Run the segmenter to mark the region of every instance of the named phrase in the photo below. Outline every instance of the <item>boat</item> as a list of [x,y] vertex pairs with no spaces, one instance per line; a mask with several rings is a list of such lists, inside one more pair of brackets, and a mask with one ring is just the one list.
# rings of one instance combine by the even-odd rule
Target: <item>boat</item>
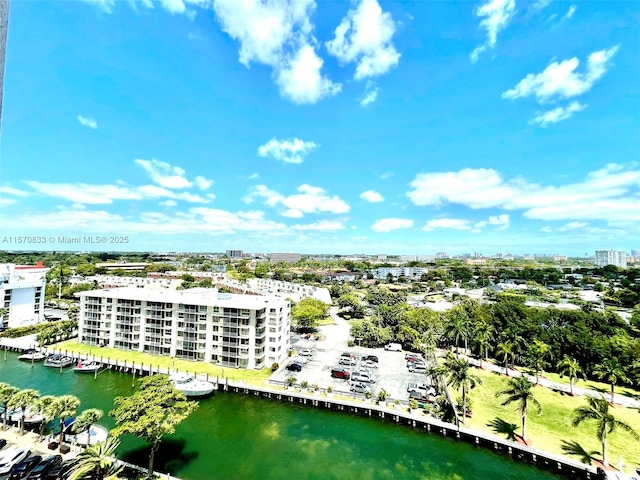
[[80,445],[85,446],[90,444],[94,444],[106,441],[108,436],[108,430],[104,427],[100,425],[91,425],[89,429],[76,434],[66,434],[67,441]]
[[179,372],[177,372],[170,375],[169,377],[175,388],[179,390],[187,397],[201,397],[209,395],[218,387],[215,383],[199,379],[195,375]]
[[37,351],[38,350],[32,349],[26,349],[18,358],[19,360],[26,361],[39,361],[44,360],[46,356],[45,353]]
[[[32,408],[27,408],[25,411],[24,421],[25,425],[30,424],[43,422],[44,417],[41,413],[31,409]],[[14,410],[9,412],[8,416],[8,420],[12,423],[18,424],[22,418],[22,410]]]
[[80,361],[74,369],[75,372],[84,373],[93,373],[98,371],[101,367],[101,363],[94,361],[87,360],[83,361]]
[[66,356],[62,354],[53,354],[46,358],[44,365],[46,367],[51,367],[62,368],[67,367],[74,363],[73,357]]

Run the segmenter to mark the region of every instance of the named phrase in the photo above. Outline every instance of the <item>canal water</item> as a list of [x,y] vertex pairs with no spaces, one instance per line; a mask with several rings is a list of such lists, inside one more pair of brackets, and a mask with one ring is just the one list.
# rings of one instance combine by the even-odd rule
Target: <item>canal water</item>
[[[333,479],[384,480],[415,479],[446,480],[555,479],[559,477],[510,460],[506,457],[434,434],[430,435],[399,425],[371,419],[282,403],[277,401],[226,393],[218,393],[213,397],[199,401],[200,406],[177,430],[175,434],[167,437],[156,457],[156,468],[185,480],[314,479]],[[106,414],[99,423],[108,428],[114,427],[106,412],[113,408],[113,397],[130,394],[133,390],[131,374],[109,371],[101,372],[95,381],[93,374],[78,374],[69,369],[65,371],[18,361],[15,353],[0,352],[0,380],[21,388],[36,388],[43,394],[61,395],[70,394],[78,396],[82,403],[80,409],[99,408]],[[124,437],[120,448],[121,458],[146,466],[147,452],[144,442],[134,437]]]

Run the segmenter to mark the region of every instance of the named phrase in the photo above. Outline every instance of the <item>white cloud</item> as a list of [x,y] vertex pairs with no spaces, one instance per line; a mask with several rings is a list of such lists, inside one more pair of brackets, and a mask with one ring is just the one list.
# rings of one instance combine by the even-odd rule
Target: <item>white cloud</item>
[[291,226],[292,230],[305,231],[311,230],[316,231],[335,231],[344,230],[345,226],[343,221],[335,220],[323,220],[305,225],[299,224]]
[[577,10],[577,6],[575,5],[571,5],[568,10],[564,17],[564,19],[570,19],[576,11]]
[[553,61],[543,72],[536,74],[529,74],[513,88],[502,93],[502,99],[516,99],[534,95],[539,103],[546,103],[561,99],[566,99],[581,95],[590,90],[595,82],[605,74],[608,68],[608,62],[616,53],[619,47],[615,46],[608,49],[594,52],[588,56],[585,72],[575,72],[580,62],[576,57],[561,62]]
[[97,124],[96,120],[90,117],[86,117],[79,115],[77,117],[78,122],[82,125],[88,127],[92,129],[96,129],[98,125]]
[[381,175],[380,176],[381,179],[385,180],[393,176],[393,172],[389,171],[387,172],[386,172]]
[[0,193],[3,193],[11,195],[23,197],[28,196],[28,194],[26,191],[12,187],[6,186],[0,186]]
[[[151,9],[154,8],[154,3],[158,3],[163,9],[172,14],[186,14],[191,20],[195,15],[195,11],[187,9],[187,5],[191,5],[203,7],[207,7],[208,1],[206,0],[159,0],[155,1],[149,0],[129,0],[129,5],[136,10],[138,6],[140,6]],[[83,0],[86,2],[96,5],[106,13],[111,14],[113,12],[116,2],[115,0]]]
[[99,7],[100,9],[109,14],[113,12],[113,8],[115,5],[115,0],[84,0],[85,2],[93,4]]
[[12,198],[0,197],[0,206],[5,207],[16,203],[16,199]]
[[285,196],[263,185],[258,185],[252,188],[244,198],[245,203],[252,203],[256,198],[260,197],[265,199],[264,203],[270,207],[280,206],[285,208],[280,214],[292,218],[301,218],[304,214],[315,213],[330,213],[337,214],[346,213],[350,210],[350,206],[338,196],[329,196],[324,189],[306,184],[303,184],[297,188],[298,193],[289,196]]
[[371,227],[372,230],[378,232],[389,232],[400,229],[409,228],[413,227],[414,223],[412,219],[392,218],[384,218],[376,221]]
[[214,0],[213,6],[222,28],[229,36],[240,43],[239,61],[248,68],[253,61],[272,67],[274,75],[282,96],[296,103],[314,103],[324,97],[334,95],[340,91],[342,85],[333,83],[321,73],[323,61],[316,53],[314,47],[316,41],[312,34],[313,27],[309,19],[315,7],[315,0],[244,0]]
[[504,230],[508,228],[510,224],[510,216],[507,214],[501,214],[497,216],[490,216],[488,220],[488,225],[493,225],[498,227],[497,230]]
[[538,11],[542,10],[552,3],[552,0],[538,0],[532,4],[531,7],[533,10],[537,10]]
[[501,208],[507,210],[522,210],[525,217],[546,220],[602,220],[608,222],[629,222],[640,221],[640,170],[626,169],[618,164],[610,164],[599,170],[590,172],[582,182],[555,186],[530,183],[521,178],[506,180],[494,169],[465,169],[455,172],[419,173],[410,185],[412,189],[406,194],[413,204],[420,206],[439,206],[449,204],[463,205],[472,209],[493,208]]
[[162,206],[168,207],[172,207],[177,205],[177,202],[173,200],[167,200],[160,202],[161,207]]
[[567,107],[559,107],[540,113],[539,111],[530,123],[536,123],[544,127],[551,123],[556,123],[570,118],[573,114],[586,108],[586,106],[576,101],[572,101]]
[[428,221],[422,229],[424,231],[431,231],[438,228],[450,229],[463,231],[472,230],[472,225],[468,220],[449,218],[442,218],[440,219],[435,219]]
[[360,195],[360,198],[373,203],[381,202],[384,200],[383,196],[379,193],[373,190],[367,190]]
[[564,232],[569,231],[579,230],[584,228],[588,226],[590,224],[586,222],[582,222],[574,221],[575,222],[570,222],[558,228],[558,231]]
[[299,164],[303,162],[306,155],[319,146],[315,143],[310,141],[305,141],[295,138],[292,140],[280,140],[273,138],[258,148],[258,154],[262,157],[271,157],[287,163]]
[[310,45],[304,43],[293,56],[289,58],[278,71],[277,82],[280,88],[281,95],[297,104],[312,104],[325,97],[335,95],[341,91],[341,85],[333,82],[321,74],[321,69],[324,62]]
[[488,0],[474,11],[475,15],[484,19],[480,20],[480,27],[484,28],[487,32],[487,38],[484,44],[476,47],[470,55],[472,62],[476,62],[480,54],[488,48],[494,49],[497,40],[497,36],[499,32],[507,27],[515,13],[515,0]]
[[360,102],[360,105],[364,107],[376,101],[379,91],[380,93],[380,89],[376,86],[375,82],[369,80],[366,84],[364,96]]
[[197,176],[195,179],[195,183],[201,190],[205,190],[209,189],[214,182],[213,181],[202,176]]
[[136,159],[135,163],[143,167],[145,171],[149,174],[153,181],[165,188],[179,189],[191,187],[192,183],[184,177],[185,173],[185,170],[179,167],[173,166],[165,162],[159,161],[155,159],[150,160]]
[[383,12],[377,0],[361,0],[356,8],[349,11],[335,30],[335,35],[334,39],[326,43],[327,49],[331,55],[337,57],[339,61],[344,63],[357,62],[354,78],[359,80],[384,74],[397,65],[400,57],[392,42],[392,38],[396,30],[396,26],[389,12]]
[[257,173],[255,173],[251,174],[248,178],[250,180],[259,179],[260,177],[261,176]]

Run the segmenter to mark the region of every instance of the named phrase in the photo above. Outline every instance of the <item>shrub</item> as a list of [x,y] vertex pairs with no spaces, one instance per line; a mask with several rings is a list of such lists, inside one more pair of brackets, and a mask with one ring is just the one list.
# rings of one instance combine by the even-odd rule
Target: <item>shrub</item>
[[295,383],[296,381],[296,377],[292,376],[290,376],[286,378],[285,382],[288,387],[292,387]]
[[309,385],[307,381],[302,381],[301,384],[301,388],[305,389],[308,388]]
[[274,372],[279,369],[279,364],[276,362],[274,362],[271,367],[271,371]]
[[348,340],[348,347],[353,347],[355,346],[355,342],[352,340]]

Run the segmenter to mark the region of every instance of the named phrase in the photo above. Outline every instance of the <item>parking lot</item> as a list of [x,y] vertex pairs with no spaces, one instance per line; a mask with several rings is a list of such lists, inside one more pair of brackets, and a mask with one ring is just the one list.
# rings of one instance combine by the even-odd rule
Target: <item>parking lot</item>
[[[306,381],[310,386],[315,384],[323,390],[331,386],[334,392],[350,394],[360,398],[364,395],[350,392],[350,382],[342,379],[330,377],[332,368],[340,366],[352,373],[360,368],[360,360],[363,356],[374,355],[378,357],[378,368],[368,368],[375,378],[375,383],[369,384],[375,398],[382,387],[388,393],[391,399],[397,399],[403,402],[407,401],[409,397],[407,387],[409,383],[428,383],[426,373],[410,373],[406,367],[405,352],[386,351],[382,348],[373,349],[361,347],[348,347],[347,343],[349,339],[349,323],[334,316],[336,324],[319,328],[324,338],[320,340],[305,339],[297,335],[292,335],[292,349],[298,352],[304,349],[310,349],[314,354],[309,357],[301,357],[304,362],[300,372],[286,370],[286,366],[294,361],[295,357],[289,358],[269,379],[278,382],[284,382],[287,377],[292,376],[296,377],[296,384]],[[341,355],[348,352],[355,355],[357,364],[350,366],[340,364]]]

